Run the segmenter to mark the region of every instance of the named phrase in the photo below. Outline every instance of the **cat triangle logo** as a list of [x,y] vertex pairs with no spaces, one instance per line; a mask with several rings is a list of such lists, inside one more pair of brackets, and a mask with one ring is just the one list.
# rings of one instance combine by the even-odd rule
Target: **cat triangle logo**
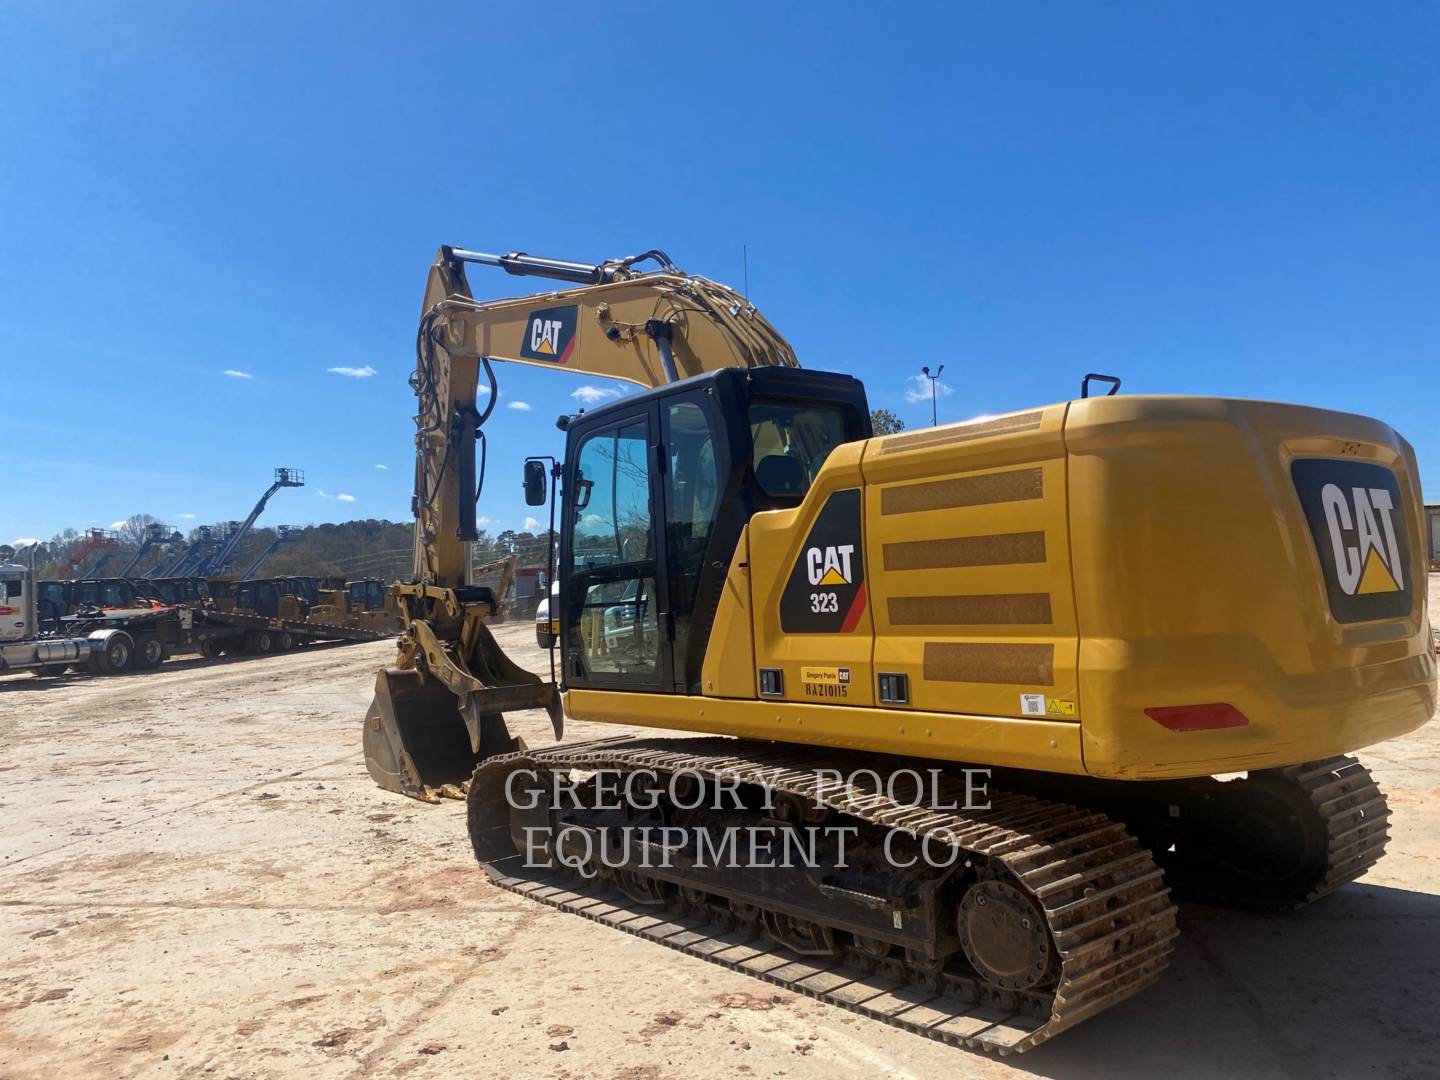
[[1412,615],[1418,601],[1408,532],[1413,527],[1405,506],[1400,477],[1387,466],[1368,461],[1301,458],[1292,463],[1291,472],[1315,546],[1332,614],[1341,624]]
[[1382,487],[1352,486],[1348,490],[1331,482],[1321,489],[1321,500],[1332,546],[1338,581],[1345,594],[1350,596],[1400,592],[1403,588],[1402,570],[1396,533],[1403,531],[1403,518],[1398,531],[1392,515],[1396,500],[1390,491]]
[[852,580],[852,557],[855,551],[855,544],[808,548],[806,554],[807,577],[813,587],[825,587],[848,586]]
[[555,356],[556,347],[562,328],[561,321],[554,319],[544,319],[537,317],[532,320],[530,331],[530,346],[535,353],[546,356]]
[[1369,553],[1363,573],[1355,591],[1357,596],[1401,591],[1377,549],[1372,548]]
[[565,363],[575,346],[578,312],[577,305],[568,305],[563,307],[549,308],[530,313],[520,345],[519,358],[537,360],[561,364]]

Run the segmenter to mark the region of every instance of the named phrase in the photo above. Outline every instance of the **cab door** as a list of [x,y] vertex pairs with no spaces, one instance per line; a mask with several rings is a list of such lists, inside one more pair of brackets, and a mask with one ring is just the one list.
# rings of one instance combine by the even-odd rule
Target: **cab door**
[[27,579],[19,575],[0,577],[0,641],[9,641],[22,639],[29,636],[28,615],[30,600],[26,590]]
[[[698,693],[710,627],[738,532],[747,517],[743,501],[725,487],[732,470],[724,418],[719,413],[713,388],[662,397],[658,404],[663,450],[657,483],[663,509],[665,573],[668,603],[662,617],[673,675],[673,689],[680,693]],[[721,505],[729,507],[733,518],[719,541],[724,547],[724,558],[717,558],[716,545]]]
[[656,522],[662,520],[657,478],[664,465],[657,440],[658,416],[652,403],[601,421],[594,429],[572,433],[573,449],[567,455],[562,552],[562,629],[567,687],[655,692],[670,689],[673,681],[664,557]]

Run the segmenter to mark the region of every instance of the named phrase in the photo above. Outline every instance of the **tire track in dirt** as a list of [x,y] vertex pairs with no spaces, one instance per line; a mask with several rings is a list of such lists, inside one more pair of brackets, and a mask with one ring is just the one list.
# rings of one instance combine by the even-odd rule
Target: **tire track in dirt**
[[35,858],[89,842],[101,840],[109,836],[153,822],[191,811],[214,802],[239,795],[244,795],[280,781],[301,777],[316,770],[354,760],[357,752],[351,752],[341,757],[258,781],[237,789],[219,793],[167,810],[163,811],[95,833],[73,839],[46,849],[39,850],[9,861],[0,868],[1,875],[17,866]]
[[479,975],[485,966],[505,957],[518,938],[540,919],[551,913],[544,910],[523,910],[512,926],[492,945],[485,947],[470,966],[430,1000],[422,1003],[408,1022],[397,1029],[361,1058],[358,1068],[352,1075],[357,1080],[373,1075],[377,1066],[393,1063],[392,1051],[412,1037],[433,1013],[443,1008],[463,986]]

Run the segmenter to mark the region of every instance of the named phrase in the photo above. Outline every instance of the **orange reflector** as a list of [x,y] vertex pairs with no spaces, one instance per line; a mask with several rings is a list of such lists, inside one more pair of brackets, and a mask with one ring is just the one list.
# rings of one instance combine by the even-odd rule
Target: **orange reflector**
[[1195,731],[1247,726],[1249,722],[1248,718],[1233,706],[1223,703],[1151,708],[1144,709],[1146,715],[1168,729],[1174,731]]

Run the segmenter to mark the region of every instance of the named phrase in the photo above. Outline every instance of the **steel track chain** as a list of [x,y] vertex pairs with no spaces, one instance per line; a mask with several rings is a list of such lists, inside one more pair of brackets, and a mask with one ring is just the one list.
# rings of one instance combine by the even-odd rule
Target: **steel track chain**
[[1343,755],[1280,770],[1283,775],[1299,786],[1321,817],[1328,834],[1328,848],[1324,873],[1303,899],[1292,905],[1297,908],[1308,905],[1368,871],[1383,855],[1389,836],[1389,819],[1391,815],[1386,798],[1367,768],[1352,756]]
[[[485,866],[497,885],[569,912],[581,914],[901,1028],[959,1046],[1008,1053],[1024,1051],[1153,984],[1166,967],[1176,935],[1176,909],[1149,852],[1118,823],[1101,814],[1024,795],[992,793],[990,808],[972,811],[940,810],[895,804],[884,794],[890,771],[874,757],[810,747],[746,743],[720,738],[678,740],[623,737],[494,757],[481,764],[469,786],[469,828],[480,854],[479,833],[508,827],[508,807],[497,788],[514,769],[558,770],[651,769],[659,773],[703,774],[725,782],[756,783],[874,825],[955,845],[963,851],[999,862],[1043,914],[1061,966],[1051,994],[995,992],[976,995],[950,976],[941,987],[899,983],[836,963],[828,967],[776,945],[753,949],[740,935],[700,931],[698,920],[665,920],[631,910],[601,889],[572,881],[556,882],[554,870],[521,871],[518,857]],[[936,803],[964,800],[964,777],[944,778]],[[825,782],[816,772],[828,768],[853,779],[842,786]],[[1028,1007],[1038,995],[1049,1006],[1037,1017]]]

